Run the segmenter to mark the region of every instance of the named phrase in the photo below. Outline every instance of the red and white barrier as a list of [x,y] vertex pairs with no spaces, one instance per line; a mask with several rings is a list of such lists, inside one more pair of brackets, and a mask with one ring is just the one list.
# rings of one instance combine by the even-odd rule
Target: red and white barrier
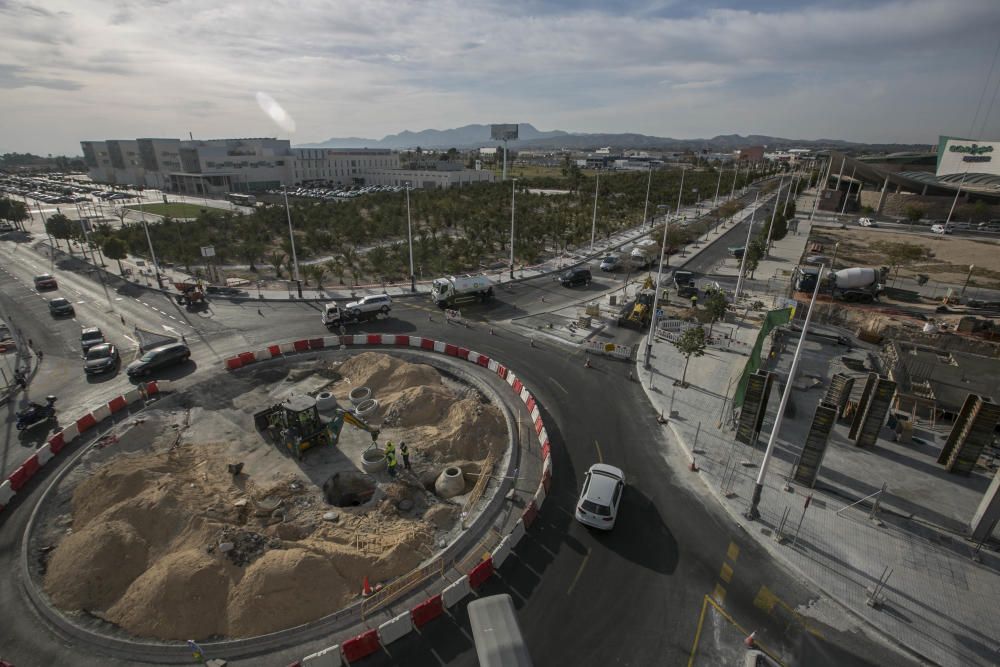
[[414,630],[422,627],[453,607],[487,581],[507,559],[537,517],[547,495],[552,473],[551,443],[543,422],[537,401],[521,380],[504,365],[487,356],[460,346],[422,337],[391,334],[355,334],[272,344],[253,354],[243,353],[225,360],[226,370],[236,370],[250,364],[279,356],[350,345],[401,346],[432,351],[465,360],[493,372],[508,384],[524,405],[536,432],[542,466],[542,478],[531,501],[508,535],[503,537],[488,558],[480,562],[470,571],[435,595],[419,603],[408,612],[399,615],[342,643],[306,657],[301,662],[312,667],[339,667],[344,661],[352,663],[376,652],[380,647],[398,640]]
[[4,509],[16,495],[38,471],[81,434],[95,427],[100,423],[131,404],[143,399],[144,395],[148,396],[160,393],[161,389],[155,381],[117,397],[75,420],[53,436],[33,454],[28,458],[0,484],[0,512]]

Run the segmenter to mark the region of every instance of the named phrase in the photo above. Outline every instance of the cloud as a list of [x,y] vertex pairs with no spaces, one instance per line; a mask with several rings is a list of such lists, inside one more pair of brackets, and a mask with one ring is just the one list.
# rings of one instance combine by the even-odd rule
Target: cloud
[[[585,131],[635,131],[668,136],[702,136],[741,131],[784,133],[793,128],[803,136],[870,137],[888,141],[930,141],[947,126],[966,133],[988,69],[1000,22],[996,0],[844,0],[834,5],[818,0],[728,0],[644,2],[453,0],[406,3],[384,0],[276,3],[272,0],[208,3],[198,0],[108,3],[104,0],[48,0],[43,7],[0,0],[0,37],[3,43],[0,112],[18,121],[16,133],[0,129],[0,144],[56,152],[75,148],[46,145],[48,108],[96,109],[65,119],[66,129],[82,137],[153,136],[275,134],[274,121],[253,101],[257,91],[266,91],[296,123],[296,142],[341,135],[378,136],[406,129],[457,126],[496,117],[513,118],[545,127]],[[1000,135],[1000,111],[995,111],[987,131]],[[867,108],[857,109],[856,98],[864,97]]]

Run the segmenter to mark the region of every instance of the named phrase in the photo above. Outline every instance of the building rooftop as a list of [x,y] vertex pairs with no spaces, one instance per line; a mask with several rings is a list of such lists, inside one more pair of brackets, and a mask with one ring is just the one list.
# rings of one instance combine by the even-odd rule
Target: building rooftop
[[898,373],[894,374],[902,392],[913,393],[913,385],[928,384],[940,409],[957,413],[970,393],[976,394],[995,401],[998,385],[996,378],[1000,375],[1000,359],[900,341],[893,341],[888,344],[895,347],[895,352],[900,364],[905,366],[905,372],[911,386],[905,386]]

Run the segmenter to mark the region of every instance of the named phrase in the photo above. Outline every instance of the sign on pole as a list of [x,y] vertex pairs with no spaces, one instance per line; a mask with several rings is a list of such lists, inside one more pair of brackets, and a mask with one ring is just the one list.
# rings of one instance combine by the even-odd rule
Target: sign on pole
[[491,124],[491,139],[498,141],[518,140],[518,124]]
[[204,257],[215,257],[215,251],[214,246],[201,246],[201,255]]

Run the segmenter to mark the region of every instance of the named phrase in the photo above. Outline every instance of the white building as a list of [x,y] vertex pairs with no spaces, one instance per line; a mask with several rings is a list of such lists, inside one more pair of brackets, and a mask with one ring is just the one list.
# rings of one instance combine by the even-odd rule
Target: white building
[[441,189],[481,182],[495,182],[496,177],[493,171],[460,169],[438,170],[377,169],[376,169],[366,172],[365,184],[404,186],[408,181],[413,188],[424,189]]
[[321,149],[304,148],[292,150],[295,157],[291,181],[296,184],[321,183],[339,186],[347,186],[366,183],[366,173],[373,169],[399,169],[399,154],[386,149]]

